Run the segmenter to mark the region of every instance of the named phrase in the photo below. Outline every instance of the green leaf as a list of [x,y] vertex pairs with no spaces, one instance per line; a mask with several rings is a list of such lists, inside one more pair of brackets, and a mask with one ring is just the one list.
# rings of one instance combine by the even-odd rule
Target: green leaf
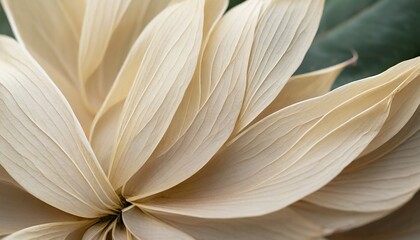
[[319,69],[329,66],[350,58],[353,50],[359,54],[359,60],[356,66],[347,68],[336,82],[335,87],[366,77],[377,74],[402,61],[416,57],[420,55],[420,0],[327,0],[319,32],[297,73],[302,73]]
[[6,16],[3,9],[0,4],[0,34],[9,35],[9,36],[13,36],[13,33],[10,26]]

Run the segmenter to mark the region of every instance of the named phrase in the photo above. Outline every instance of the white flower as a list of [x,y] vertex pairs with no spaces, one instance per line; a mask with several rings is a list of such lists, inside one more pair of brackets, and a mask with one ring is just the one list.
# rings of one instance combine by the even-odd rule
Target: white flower
[[250,0],[225,13],[228,0],[2,0],[19,42],[7,37],[0,37],[0,233],[6,239],[245,239],[312,239],[365,224],[389,213],[409,200],[420,187],[419,134],[420,58],[404,62],[377,76],[350,84],[328,93],[334,79],[349,62],[308,74],[291,77],[301,62],[317,30],[323,7],[323,0]]

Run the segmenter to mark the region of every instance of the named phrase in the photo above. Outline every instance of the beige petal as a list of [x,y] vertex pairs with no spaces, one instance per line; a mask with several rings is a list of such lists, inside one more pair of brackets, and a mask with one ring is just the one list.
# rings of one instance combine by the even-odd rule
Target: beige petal
[[236,130],[238,132],[245,128],[251,122],[275,99],[283,87],[301,63],[316,33],[322,12],[324,0],[271,0],[266,2],[266,8],[260,19],[256,32],[248,70],[248,78],[247,91]]
[[0,236],[12,233],[28,227],[40,224],[53,222],[70,221],[78,220],[78,218],[74,216],[65,213],[48,205],[32,196],[21,188],[15,185],[0,179],[0,213],[1,211],[0,220]]
[[[165,152],[159,152],[164,149],[158,147],[154,155],[136,174],[124,188],[124,196],[130,196],[130,201],[162,191],[174,186],[188,178],[202,168],[220,148],[230,136],[234,128],[242,103],[246,85],[245,78],[249,55],[252,44],[252,36],[256,25],[261,4],[256,1],[251,1],[229,12],[216,27],[210,39],[204,54],[202,68],[206,70],[206,75],[202,75],[203,82],[211,81],[215,83],[214,88],[203,105],[199,110],[184,134]],[[175,127],[183,123],[177,124],[174,119],[171,126]],[[180,108],[179,111],[185,110]]]
[[355,239],[360,240],[375,240],[379,239],[384,240],[416,240],[420,235],[420,196],[420,192],[414,196],[411,201],[401,208],[393,213],[382,219],[357,229],[347,232],[329,237],[329,239],[336,240],[351,240]]
[[[206,75],[203,73],[205,69],[211,69],[213,65],[214,56],[208,51],[215,53],[218,50],[214,48],[217,39],[220,43],[221,27],[217,25],[228,5],[228,0],[205,0],[204,19],[204,25],[203,38],[198,65],[197,66],[192,80],[188,87],[179,107],[174,116],[169,127],[156,150],[155,151],[155,155],[160,155],[168,150],[183,135],[190,126],[205,102],[207,101],[209,96],[202,96],[201,86],[203,81],[212,81],[211,76]],[[213,33],[216,26],[217,32]],[[207,46],[210,43],[213,47]],[[201,102],[202,97],[205,101]],[[219,79],[215,78],[214,82]]]
[[289,79],[284,87],[271,104],[253,121],[256,122],[273,113],[283,108],[298,102],[328,93],[336,79],[343,70],[346,67],[356,62],[358,57],[356,54],[353,58],[346,61],[330,67],[312,72],[294,76]]
[[330,208],[348,211],[369,212],[391,210],[407,202],[417,191],[420,187],[420,130],[415,135],[389,154],[382,158],[370,164],[365,166],[357,171],[341,174],[330,183],[320,190],[306,198],[305,200],[318,205]]
[[2,73],[0,79],[0,118],[2,123],[0,129],[0,165],[24,188],[34,196],[51,205],[66,212],[83,217],[94,217],[108,213],[119,205],[119,200],[98,163],[80,126],[65,99],[51,81],[25,53],[15,41],[6,37],[0,37],[0,66]]
[[119,1],[107,0],[90,0],[86,2],[86,10],[84,14],[84,18],[81,35],[78,59],[79,75],[83,83],[86,81],[92,73],[93,74],[105,55],[107,47],[115,30],[123,17],[125,12],[130,4],[131,0],[123,0]]
[[390,213],[390,211],[370,212],[353,212],[337,210],[322,207],[306,202],[301,201],[292,205],[290,208],[299,214],[308,221],[318,226],[326,233],[330,234],[336,232],[344,231],[361,226],[381,218],[385,216]]
[[358,158],[347,167],[344,171],[345,173],[349,172],[358,171],[359,169],[363,169],[364,166],[370,164],[375,161],[381,158],[390,153],[418,131],[420,130],[420,108],[418,108],[411,119],[409,121],[395,136],[375,150],[368,154]]
[[132,207],[125,210],[122,215],[124,223],[126,227],[135,238],[143,240],[168,239],[174,239],[185,240],[183,239],[193,240],[193,238],[177,229],[154,217],[141,211],[138,207]]
[[[93,70],[92,74],[85,79],[87,95],[89,101],[97,110],[103,102],[119,72],[133,44],[145,27],[151,20],[154,17],[167,6],[170,0],[161,0],[157,1],[147,0],[131,0],[119,22],[115,22],[114,30],[107,25],[102,25],[105,21],[97,22],[84,32],[84,34],[92,34],[88,37],[95,39],[103,34],[109,34],[109,41],[102,44],[97,45],[95,41],[86,43],[95,45],[86,47],[95,48],[91,51],[98,51],[94,54],[103,57],[95,59],[97,66]],[[108,21],[112,21],[113,14],[106,14],[102,16]],[[108,1],[106,5],[112,5],[116,1]],[[86,21],[96,21],[89,17]],[[96,18],[98,14],[92,12]],[[99,2],[89,4],[98,4]],[[106,39],[99,38],[102,41]],[[96,10],[88,8],[92,11]],[[124,4],[122,1],[120,4]],[[89,41],[90,39],[85,39]]]
[[304,239],[309,240],[314,240],[326,234],[318,226],[306,220],[291,209],[286,209],[267,215],[259,217],[220,220],[214,219],[205,219],[165,215],[157,215],[172,225],[198,239],[203,240],[237,239],[240,240],[300,240]]
[[52,240],[65,239],[75,231],[76,231],[80,228],[82,228],[91,221],[85,220],[84,221],[62,222],[51,223],[33,226],[19,231],[12,234],[4,238],[4,240],[40,240],[38,239],[47,240]]
[[128,55],[126,60],[109,93],[102,106],[96,115],[93,121],[90,136],[90,142],[101,165],[105,172],[109,172],[109,167],[110,169],[112,151],[118,128],[118,123],[125,100],[129,93],[137,76],[137,72],[142,62],[149,45],[159,29],[161,25],[163,25],[172,12],[167,10],[161,13],[152,21],[146,27],[134,44]]
[[[115,136],[117,129],[117,123],[120,116],[124,102],[131,88],[136,77],[137,71],[140,66],[148,46],[161,25],[165,22],[171,12],[165,11],[152,21],[151,22],[142,33],[135,43],[129,54],[125,63],[109,94],[94,120],[90,141],[105,171],[109,171],[110,157],[114,138],[109,136]],[[220,11],[224,8],[223,4],[226,5],[226,0],[213,0],[211,1],[206,1],[205,7],[204,38],[211,27],[209,22],[216,21],[218,11]],[[159,1],[154,1],[154,5],[158,3]]]
[[82,238],[82,240],[105,240],[107,235],[113,227],[115,224],[112,222],[98,222],[100,223],[96,223],[88,228],[84,234]]
[[234,139],[199,172],[191,178],[177,186],[138,205],[146,209],[198,217],[217,218],[245,217],[266,214],[282,208],[317,190],[330,181],[361,153],[380,130],[388,114],[392,99],[412,78],[409,73],[415,70],[420,58],[401,64],[376,77],[353,83],[333,91],[326,95],[296,104],[275,113],[250,128]]
[[[86,132],[89,128],[93,117],[81,100],[80,87],[77,73],[78,71],[77,61],[80,35],[85,5],[85,1],[81,0],[45,0],[41,1],[25,0],[2,0],[3,6],[17,38],[25,47],[43,68],[63,93],[69,102]],[[33,23],[37,23],[35,28]]]
[[133,238],[131,234],[125,226],[120,224],[115,224],[112,231],[112,236],[113,240],[132,240]]
[[150,156],[163,136],[182,98],[194,72],[200,49],[202,36],[204,0],[186,0],[180,3],[172,5],[161,14],[168,14],[161,25],[149,45],[132,88],[123,107],[121,119],[118,125],[117,141],[114,146],[112,164],[108,175],[114,187],[119,188],[139,169]]

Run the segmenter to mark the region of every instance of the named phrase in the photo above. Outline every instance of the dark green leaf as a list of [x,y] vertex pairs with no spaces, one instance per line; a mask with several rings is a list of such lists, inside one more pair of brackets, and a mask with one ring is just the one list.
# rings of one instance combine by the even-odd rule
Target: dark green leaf
[[2,7],[1,8],[1,4],[0,7],[0,34],[4,34],[6,35],[13,36],[13,34],[10,26],[8,22],[7,17],[6,17]]
[[319,32],[304,61],[297,73],[302,73],[323,68],[347,59],[351,57],[351,51],[355,50],[359,55],[359,60],[357,66],[346,69],[336,82],[335,87],[342,85],[355,80],[379,73],[400,62],[420,55],[420,0],[327,0]]

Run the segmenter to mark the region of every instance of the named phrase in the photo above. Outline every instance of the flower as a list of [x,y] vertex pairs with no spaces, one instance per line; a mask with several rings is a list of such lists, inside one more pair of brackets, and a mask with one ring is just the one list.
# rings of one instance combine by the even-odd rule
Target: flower
[[419,144],[420,58],[406,61],[379,75],[347,85],[328,93],[332,83],[341,70],[353,60],[317,72],[291,77],[301,62],[316,32],[323,6],[323,0],[250,0],[225,13],[228,0],[182,0],[176,1],[114,0],[2,0],[19,42],[7,37],[0,38],[0,227],[0,235],[7,235],[5,239],[223,239],[313,239],[360,226],[389,214],[412,198],[420,186]]

